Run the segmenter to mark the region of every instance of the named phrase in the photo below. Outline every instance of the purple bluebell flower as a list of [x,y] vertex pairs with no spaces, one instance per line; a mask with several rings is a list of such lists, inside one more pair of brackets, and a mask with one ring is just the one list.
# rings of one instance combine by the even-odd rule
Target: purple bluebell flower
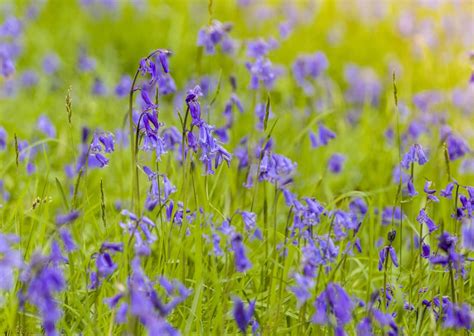
[[383,248],[379,253],[379,260],[378,267],[379,271],[381,271],[385,262],[386,258],[388,258],[388,255],[390,255],[390,258],[395,266],[396,267],[398,267],[398,261],[396,253],[394,248],[390,245],[388,245]]
[[352,300],[342,287],[335,283],[329,283],[324,291],[316,298],[315,305],[316,311],[312,318],[312,322],[316,324],[330,324],[331,316],[334,316],[336,323],[336,334],[339,335],[343,334],[344,326],[352,320],[352,312],[354,308],[354,304]]
[[248,62],[246,64],[247,69],[250,73],[251,77],[250,84],[250,89],[256,90],[263,84],[264,87],[268,89],[272,89],[274,85],[276,79],[283,74],[283,70],[279,67],[274,66],[270,60],[266,58],[263,57],[255,59],[254,63]]
[[374,106],[379,104],[382,87],[378,78],[374,71],[370,68],[361,68],[353,64],[346,66],[344,72],[345,80],[349,83],[349,87],[346,93],[346,97],[349,102],[363,104],[367,102]]
[[69,252],[71,252],[77,249],[77,246],[74,241],[72,237],[72,235],[69,229],[65,228],[61,228],[59,232],[62,241],[66,251]]
[[222,51],[229,54],[233,52],[233,42],[229,35],[229,34],[233,26],[229,23],[222,23],[216,20],[212,20],[214,21],[208,26],[201,29],[198,34],[197,45],[203,47],[207,54],[214,54],[217,46],[221,44]]
[[474,218],[472,217],[470,218],[465,218],[462,223],[462,241],[463,247],[470,250],[474,250]]
[[341,172],[343,168],[344,163],[346,159],[347,158],[343,155],[338,153],[334,153],[330,158],[328,162],[328,167],[330,171],[337,174]]
[[430,246],[424,243],[422,243],[422,257],[426,259],[428,259],[430,256],[431,251]]
[[426,213],[424,208],[420,210],[419,214],[416,219],[420,224],[424,224],[427,225],[429,232],[430,233],[431,233],[436,230],[437,230],[438,227],[434,222]]
[[130,91],[132,85],[132,81],[130,77],[131,76],[125,75],[123,76],[122,76],[119,82],[115,88],[115,94],[119,97],[123,97],[128,95]]
[[6,130],[2,127],[0,125],[0,150],[5,150],[7,142],[7,134]]
[[49,75],[51,75],[57,72],[60,66],[60,61],[59,57],[56,54],[52,53],[47,55],[43,58],[43,64],[42,62],[44,72]]
[[31,70],[28,70],[22,73],[20,81],[21,81],[21,85],[26,88],[30,88],[37,85],[39,80],[38,76],[35,71]]
[[56,325],[61,317],[62,313],[55,297],[59,292],[63,291],[65,286],[65,282],[61,268],[56,265],[48,262],[52,258],[36,254],[31,257],[30,262],[20,276],[20,280],[24,285],[23,290],[19,294],[20,308],[24,309],[25,303],[28,302],[36,307],[42,320],[42,324],[46,335],[58,335]]
[[56,136],[56,129],[49,118],[45,115],[41,115],[38,119],[37,124],[37,128],[46,135],[51,138],[55,138]]
[[250,40],[247,44],[247,56],[250,57],[257,59],[262,57],[267,56],[270,51],[277,48],[278,46],[278,42],[274,39],[271,38],[267,41],[261,38],[251,41]]
[[400,207],[385,207],[382,212],[382,225],[388,225],[392,223],[392,221],[396,223],[400,222],[402,219],[404,215],[401,210]]
[[329,142],[330,140],[335,138],[337,136],[334,132],[327,128],[321,123],[320,123],[318,127],[318,135],[315,134],[311,132],[310,134],[310,138],[311,142],[313,148],[317,148],[322,146],[326,146]]
[[402,157],[401,166],[406,169],[408,169],[409,168],[411,163],[415,163],[416,162],[420,165],[424,165],[428,160],[423,150],[422,146],[418,144],[413,144],[410,148],[408,152],[404,154],[403,159]]
[[246,308],[243,302],[240,298],[236,297],[234,299],[233,316],[235,320],[240,331],[245,335],[248,326],[252,321],[255,308],[255,301],[250,302],[248,307]]
[[14,283],[14,271],[22,266],[22,259],[20,251],[12,248],[12,245],[19,243],[19,238],[14,235],[0,234],[0,255],[2,256],[0,259],[0,289],[5,290],[10,290]]
[[435,196],[436,190],[433,189],[429,189],[432,183],[431,181],[427,180],[426,181],[424,187],[424,191],[427,196],[427,198],[434,202],[439,202],[439,199]]
[[445,312],[444,327],[448,328],[472,330],[472,327],[474,319],[474,314],[472,313],[472,309],[469,305],[465,304],[466,303],[457,305],[448,300],[445,309],[444,307]]
[[77,210],[75,210],[63,215],[57,215],[56,218],[56,224],[59,226],[70,223],[76,220],[80,216],[80,212]]
[[267,181],[273,183],[277,183],[281,187],[287,185],[293,181],[293,175],[296,169],[296,164],[287,158],[282,155],[276,154],[272,154],[266,150],[260,163],[259,181]]
[[193,124],[200,125],[201,121],[201,111],[200,104],[198,100],[199,97],[203,95],[201,89],[199,85],[197,85],[197,86],[187,92],[186,103],[193,121]]
[[413,104],[419,109],[423,112],[424,112],[428,111],[431,107],[437,104],[442,100],[442,96],[440,92],[436,91],[423,91],[413,96]]
[[312,295],[311,291],[314,286],[314,281],[311,277],[301,274],[297,273],[292,276],[295,280],[296,284],[290,287],[290,289],[296,297],[297,301],[297,308],[300,308],[304,303],[310,299]]
[[247,258],[245,251],[245,247],[243,243],[243,238],[241,234],[237,233],[232,237],[231,243],[233,252],[234,252],[234,259],[236,270],[239,272],[244,272],[251,268],[252,264],[251,263]]
[[89,72],[94,70],[96,66],[96,60],[88,56],[86,52],[82,50],[79,55],[77,64],[80,71],[83,72]]
[[313,93],[313,85],[310,81],[317,79],[328,67],[329,63],[324,53],[320,52],[316,52],[316,53],[308,55],[303,55],[298,57],[295,61],[292,66],[292,72],[295,79],[298,85],[304,89],[307,94]]
[[107,94],[107,89],[104,83],[100,78],[96,77],[94,81],[94,83],[91,90],[92,94],[98,96],[103,96]]
[[413,182],[413,178],[412,180],[411,176],[407,184],[407,190],[410,197],[414,197],[414,196],[418,195],[418,193],[415,188]]
[[440,195],[443,197],[451,199],[452,197],[452,192],[454,188],[455,183],[448,183],[445,188],[445,189],[440,191]]
[[455,135],[451,133],[447,136],[446,141],[449,159],[453,161],[464,156],[471,151],[465,140],[459,136]]

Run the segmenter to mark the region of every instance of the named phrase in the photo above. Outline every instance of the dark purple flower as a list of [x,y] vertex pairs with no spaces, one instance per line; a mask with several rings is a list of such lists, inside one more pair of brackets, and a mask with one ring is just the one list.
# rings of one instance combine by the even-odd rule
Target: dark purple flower
[[395,250],[392,246],[386,246],[380,251],[379,256],[379,260],[378,267],[379,271],[381,271],[385,262],[386,258],[388,258],[388,255],[390,255],[390,258],[395,266],[396,267],[398,267],[398,261],[397,256]]
[[465,140],[460,137],[450,133],[447,138],[446,140],[448,153],[449,157],[450,160],[453,161],[464,156],[465,155],[470,152],[470,149]]
[[415,188],[413,184],[413,180],[410,176],[410,178],[407,184],[407,190],[410,197],[414,197],[414,196],[418,195],[418,193]]
[[459,329],[463,328],[467,330],[471,330],[474,318],[471,307],[465,303],[461,305],[457,305],[449,301],[448,301],[446,305],[445,312],[444,327],[448,328],[452,328]]
[[248,326],[252,320],[255,308],[255,301],[250,302],[248,307],[246,308],[244,304],[241,299],[235,297],[234,302],[233,315],[239,329],[245,335]]
[[454,183],[448,183],[445,189],[440,191],[440,195],[443,197],[451,199],[452,197],[452,192],[454,188]]
[[439,202],[439,199],[434,195],[436,192],[437,191],[433,189],[429,189],[432,183],[431,181],[427,180],[426,181],[424,187],[424,191],[427,196],[427,198],[434,202]]

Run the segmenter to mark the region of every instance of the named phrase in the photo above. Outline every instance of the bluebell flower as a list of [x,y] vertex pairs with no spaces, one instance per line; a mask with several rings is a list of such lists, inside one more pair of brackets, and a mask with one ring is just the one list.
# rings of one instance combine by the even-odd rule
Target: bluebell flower
[[24,309],[26,301],[36,307],[42,320],[42,325],[46,335],[57,335],[58,331],[56,325],[61,317],[62,313],[55,296],[63,290],[65,286],[65,282],[62,270],[54,264],[50,263],[50,257],[36,254],[31,257],[30,262],[19,277],[23,285],[23,289],[19,293],[20,308]]
[[404,154],[404,155],[401,162],[401,166],[406,169],[409,169],[411,163],[415,163],[416,162],[420,165],[424,165],[428,160],[423,150],[422,146],[418,144],[413,144],[410,148],[408,152]]
[[461,304],[457,305],[449,301],[448,301],[444,309],[445,310],[444,315],[444,327],[448,328],[472,330],[472,327],[474,319],[474,315],[471,307],[467,304]]
[[43,58],[42,66],[44,71],[47,75],[51,75],[57,72],[60,66],[60,60],[56,53],[50,53]]
[[214,19],[210,25],[201,29],[198,34],[197,45],[203,47],[207,54],[214,54],[217,46],[221,45],[223,52],[228,54],[234,52],[234,44],[229,35],[229,34],[233,26],[229,23],[222,23]]
[[367,102],[374,106],[379,104],[382,87],[380,81],[374,71],[370,68],[362,68],[352,64],[345,66],[344,75],[345,79],[348,83],[349,87],[345,94],[348,101],[352,103],[356,103],[363,104]]
[[77,64],[80,71],[83,72],[89,72],[94,70],[96,66],[96,60],[88,56],[86,52],[82,50],[79,55]]
[[344,163],[346,159],[344,155],[338,153],[334,153],[330,158],[328,162],[328,167],[330,171],[337,174],[341,172],[343,168]]
[[70,223],[76,220],[80,215],[80,211],[76,210],[75,210],[63,215],[57,215],[56,218],[56,224],[59,226]]
[[263,84],[264,87],[268,89],[272,89],[275,81],[278,77],[282,75],[283,71],[280,67],[275,67],[269,59],[261,57],[254,61],[254,63],[248,62],[246,63],[246,67],[249,72],[251,76],[250,87],[251,89],[256,90]]
[[414,197],[414,196],[418,195],[418,193],[415,188],[413,183],[413,179],[410,177],[407,184],[407,190],[410,197]]
[[470,218],[465,218],[462,223],[462,241],[463,247],[469,250],[474,250],[474,218],[472,217]]
[[404,215],[400,207],[385,207],[382,212],[382,225],[388,225],[392,223],[392,221],[396,223],[400,222],[402,219]]
[[309,94],[313,93],[313,85],[310,81],[317,79],[328,67],[329,63],[324,53],[320,52],[316,52],[316,53],[308,55],[303,55],[298,57],[295,61],[292,66],[292,72],[295,79],[298,85],[303,88],[306,93]]
[[14,235],[0,234],[0,255],[2,256],[0,259],[0,289],[5,290],[9,290],[13,287],[14,281],[14,271],[22,266],[22,259],[21,252],[13,248],[12,245],[19,243],[19,238]]
[[261,38],[255,40],[247,42],[247,56],[250,57],[257,59],[262,57],[267,56],[270,51],[277,48],[278,47],[278,43],[275,39],[271,38],[267,41]]
[[123,76],[122,76],[119,82],[115,88],[115,94],[119,97],[123,97],[128,95],[130,91],[132,85],[132,81],[130,77],[131,76],[125,75]]
[[454,188],[454,183],[448,183],[445,188],[445,189],[440,191],[440,195],[443,197],[451,199],[452,197],[452,192]]
[[297,309],[301,308],[303,304],[311,298],[312,294],[312,289],[314,286],[314,282],[313,278],[309,276],[305,276],[304,274],[294,273],[293,278],[295,279],[296,285],[289,287],[296,297],[297,301]]
[[453,161],[464,156],[471,151],[465,140],[460,137],[450,133],[447,138],[446,141],[449,159]]
[[26,88],[30,88],[35,86],[38,84],[39,78],[35,71],[31,70],[27,70],[22,73],[20,80],[22,86]]
[[435,196],[436,190],[433,189],[429,189],[432,183],[431,181],[427,180],[426,181],[424,187],[424,191],[427,196],[427,198],[434,202],[439,202],[439,199]]
[[435,265],[440,265],[447,268],[450,264],[458,272],[462,274],[464,271],[464,257],[460,254],[456,253],[456,244],[457,238],[453,236],[446,232],[443,232],[438,238],[438,247],[445,253],[443,254],[440,253],[432,256],[431,255],[430,262]]
[[100,78],[96,77],[93,84],[91,91],[92,94],[98,96],[103,96],[107,94],[107,89],[104,83]]
[[246,331],[253,318],[255,307],[255,301],[250,302],[248,307],[246,308],[243,302],[240,298],[236,297],[234,299],[233,316],[235,320],[240,331],[244,334],[246,334]]
[[2,127],[0,125],[0,150],[5,150],[7,142],[7,134],[6,130]]
[[336,324],[334,326],[336,330],[336,334],[340,335],[344,334],[344,326],[352,320],[352,312],[354,308],[354,304],[352,300],[342,287],[335,283],[329,283],[324,291],[320,293],[315,302],[315,307],[316,311],[312,318],[312,322],[316,324],[328,324],[332,325],[332,316],[334,316]]
[[335,138],[337,136],[334,132],[327,128],[321,123],[320,123],[318,127],[318,135],[315,134],[311,132],[310,134],[310,138],[311,142],[313,148],[317,148],[322,146],[326,146],[329,142],[330,140]]
[[38,119],[37,124],[37,128],[46,135],[51,138],[55,138],[56,136],[56,129],[49,118],[45,115],[41,115]]
[[390,245],[388,245],[383,248],[379,253],[379,257],[378,268],[380,272],[383,268],[386,258],[388,258],[388,255],[390,255],[390,258],[395,266],[396,267],[398,267],[398,261],[396,253],[394,248]]
[[424,224],[428,227],[429,233],[431,233],[436,230],[437,230],[438,227],[434,222],[426,213],[425,209],[424,208],[420,210],[419,214],[416,219],[420,224]]
[[247,258],[245,251],[245,247],[243,243],[243,238],[241,234],[237,233],[235,234],[234,234],[231,240],[232,249],[234,253],[234,261],[236,269],[239,272],[244,272],[251,268],[252,264],[251,263]]

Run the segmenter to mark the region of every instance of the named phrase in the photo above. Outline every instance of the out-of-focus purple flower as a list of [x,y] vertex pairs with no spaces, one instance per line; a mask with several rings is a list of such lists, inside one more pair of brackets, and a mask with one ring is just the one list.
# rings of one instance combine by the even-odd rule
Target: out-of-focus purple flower
[[474,218],[472,217],[470,218],[465,218],[462,223],[462,239],[463,247],[470,250],[474,250]]
[[75,251],[77,247],[73,239],[70,231],[66,228],[61,228],[59,233],[63,243],[66,251],[69,252]]
[[49,262],[52,258],[36,254],[32,256],[29,264],[20,276],[20,279],[24,285],[23,290],[19,294],[20,308],[24,309],[25,303],[28,302],[37,308],[42,320],[42,324],[45,334],[49,336],[59,334],[55,326],[62,314],[62,312],[56,300],[55,295],[63,290],[65,286],[65,282],[61,268],[57,265]]
[[392,221],[396,223],[400,222],[403,216],[403,214],[400,208],[401,207],[385,207],[382,212],[382,225],[388,225],[392,223]]
[[257,59],[262,57],[267,56],[270,51],[277,48],[278,46],[278,42],[274,39],[271,38],[267,41],[261,38],[256,40],[250,41],[247,44],[247,56],[250,57]]
[[107,94],[107,89],[103,81],[99,78],[95,78],[93,86],[91,91],[93,95],[99,96],[103,96]]
[[24,72],[23,73],[20,80],[23,87],[29,88],[35,86],[38,82],[39,80],[38,76],[35,71],[31,70],[28,70]]
[[461,304],[457,305],[448,300],[444,309],[445,311],[444,327],[448,328],[472,330],[472,326],[474,318],[471,307],[467,304]]
[[38,129],[46,135],[51,138],[55,138],[56,136],[56,129],[49,118],[45,115],[41,115],[38,119],[37,124]]
[[239,272],[244,272],[251,268],[252,264],[251,263],[247,258],[245,251],[245,247],[243,243],[243,238],[241,234],[237,233],[232,237],[231,243],[233,252],[234,252],[234,259],[236,270]]
[[415,163],[416,162],[420,165],[424,165],[428,160],[423,150],[422,146],[418,144],[413,144],[410,148],[408,152],[404,154],[404,155],[401,162],[401,166],[406,169],[409,169],[411,163]]
[[243,334],[246,334],[247,326],[251,323],[255,309],[255,305],[256,301],[251,301],[247,309],[243,302],[240,298],[236,297],[234,299],[233,315],[239,329]]
[[12,245],[19,243],[19,239],[17,236],[13,235],[0,234],[0,256],[1,254],[0,263],[0,289],[6,291],[11,289],[13,285],[14,281],[14,273],[15,269],[20,268],[22,264],[21,252],[12,248]]
[[120,81],[117,85],[115,89],[115,94],[119,97],[123,97],[129,94],[132,85],[132,81],[130,77],[131,76],[125,75],[121,77]]
[[310,299],[312,295],[311,291],[314,286],[314,280],[310,277],[303,274],[295,273],[293,277],[296,283],[295,286],[291,286],[290,289],[295,295],[297,300],[297,308],[300,308],[304,303]]
[[442,100],[442,96],[440,92],[434,91],[423,91],[413,96],[413,104],[419,109],[423,112],[425,112],[429,110],[432,106],[437,104]]
[[82,50],[79,55],[77,65],[80,71],[85,72],[89,72],[94,70],[96,66],[96,60],[88,56],[84,50]]
[[343,155],[338,153],[334,153],[330,158],[328,162],[328,167],[330,171],[337,174],[341,172],[343,168],[344,163],[346,159],[347,158]]
[[425,209],[424,208],[420,210],[419,214],[416,219],[420,224],[424,224],[428,227],[429,233],[431,233],[436,230],[437,230],[438,227],[434,222],[426,213]]
[[312,318],[312,322],[316,324],[330,324],[331,316],[334,316],[336,323],[336,334],[341,336],[344,332],[344,325],[348,323],[352,320],[352,312],[354,308],[354,303],[344,289],[336,283],[329,283],[324,291],[316,298],[315,305],[316,311]]
[[6,130],[2,127],[0,125],[0,150],[5,150],[7,142],[7,134]]
[[77,210],[75,210],[63,215],[57,215],[56,218],[56,224],[60,226],[66,224],[70,223],[76,220],[80,216],[80,212]]
[[43,69],[46,74],[51,75],[57,72],[59,68],[60,64],[60,60],[58,56],[56,54],[52,53],[47,55],[43,58]]
[[320,123],[318,127],[318,133],[317,135],[311,132],[310,134],[310,138],[311,142],[313,148],[317,148],[322,146],[326,146],[329,142],[330,140],[335,138],[337,136],[334,132],[327,128],[321,123]]
[[217,46],[221,44],[221,48],[224,53],[231,54],[234,50],[234,43],[229,36],[232,26],[230,23],[222,23],[216,20],[212,20],[214,21],[208,26],[201,29],[198,34],[197,45],[203,47],[207,54],[214,54]]
[[447,135],[446,141],[449,159],[453,161],[466,155],[466,154],[470,152],[470,149],[465,140],[460,137],[451,133]]
[[349,102],[363,104],[367,102],[374,106],[378,106],[382,87],[380,82],[374,71],[370,68],[361,68],[352,64],[345,67],[345,80],[349,83],[349,87],[346,92],[346,96]]
[[300,87],[304,89],[307,94],[311,94],[313,91],[313,86],[310,80],[316,80],[328,67],[329,63],[324,53],[320,52],[317,52],[313,54],[299,56],[295,61],[292,66],[292,70],[293,76]]
[[261,57],[256,59],[254,63],[248,62],[246,64],[247,69],[250,73],[251,77],[250,84],[250,89],[256,90],[263,84],[264,87],[271,90],[273,87],[276,79],[283,74],[282,68],[273,65],[269,58]]

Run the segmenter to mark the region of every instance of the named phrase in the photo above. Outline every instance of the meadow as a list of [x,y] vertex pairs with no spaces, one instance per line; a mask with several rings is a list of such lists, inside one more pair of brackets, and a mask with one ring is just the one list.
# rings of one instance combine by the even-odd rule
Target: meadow
[[0,333],[13,335],[472,335],[474,322],[474,66],[474,2],[467,0],[368,1],[148,0],[4,0],[0,4]]

